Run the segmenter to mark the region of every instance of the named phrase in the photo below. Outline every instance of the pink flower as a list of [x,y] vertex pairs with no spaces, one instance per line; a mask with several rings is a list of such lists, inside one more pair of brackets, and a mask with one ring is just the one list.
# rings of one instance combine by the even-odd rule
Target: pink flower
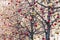
[[18,9],[18,12],[21,12],[22,9]]

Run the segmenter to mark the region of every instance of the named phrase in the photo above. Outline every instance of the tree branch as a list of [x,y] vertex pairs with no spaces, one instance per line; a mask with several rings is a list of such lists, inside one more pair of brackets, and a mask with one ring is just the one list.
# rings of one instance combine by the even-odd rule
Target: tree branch
[[43,34],[44,32],[45,31],[41,31],[36,33],[34,34]]
[[51,24],[52,26],[54,22],[58,20],[59,19],[60,19],[60,18],[56,18],[56,19],[51,22],[52,24]]
[[39,15],[44,22],[47,23],[45,19],[35,10],[36,14]]
[[40,19],[38,19],[37,17],[35,18],[39,20],[39,23],[41,23],[42,22],[43,27],[42,25],[42,27],[40,27],[33,32],[35,32],[39,30],[40,28],[44,27],[44,29],[45,31],[45,26],[44,25],[42,20],[41,22]]
[[41,30],[39,29],[43,27],[40,27],[34,31],[34,33],[39,30]]
[[48,7],[42,4],[37,2],[38,4],[46,8],[48,8]]
[[[45,33],[46,31],[45,26],[43,22],[44,21],[38,21],[42,23],[42,26],[44,30]],[[34,32],[34,34],[38,34],[36,33],[35,32],[37,31],[42,27],[39,28],[35,31]],[[42,34],[39,32],[38,32],[38,33]]]
[[27,0],[28,4],[30,5],[29,1]]
[[60,8],[60,7],[54,7],[54,9],[56,9]]

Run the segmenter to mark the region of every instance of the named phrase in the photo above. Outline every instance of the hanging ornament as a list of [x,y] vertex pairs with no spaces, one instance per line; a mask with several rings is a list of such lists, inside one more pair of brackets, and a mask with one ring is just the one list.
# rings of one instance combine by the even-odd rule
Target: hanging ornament
[[42,6],[40,9],[41,10],[43,10]]
[[59,18],[59,15],[57,15],[57,18]]
[[57,34],[59,34],[59,32],[54,32]]
[[57,25],[55,22],[54,25]]
[[27,32],[23,33],[27,36],[28,36],[29,32]]
[[50,11],[49,13],[51,17],[51,13],[52,14],[54,13]]
[[27,16],[24,17],[27,18]]
[[44,38],[42,38],[42,40],[47,40]]
[[37,4],[34,6],[37,7]]
[[23,9],[18,9],[18,12],[21,12],[22,10]]
[[44,8],[41,7],[40,10],[42,14],[43,16],[44,14]]
[[37,23],[34,23],[34,26],[37,27]]
[[50,21],[51,20],[48,20],[48,24]]
[[24,16],[24,14],[20,13],[21,16]]
[[36,4],[36,1],[34,1],[34,4]]
[[29,7],[30,5],[30,7],[34,5],[31,3],[30,3]]
[[60,20],[57,21],[60,22]]
[[57,4],[58,4],[58,1],[54,2]]

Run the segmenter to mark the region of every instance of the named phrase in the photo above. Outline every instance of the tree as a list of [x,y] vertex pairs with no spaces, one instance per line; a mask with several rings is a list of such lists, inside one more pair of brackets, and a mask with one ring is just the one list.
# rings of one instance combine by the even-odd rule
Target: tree
[[[46,36],[46,40],[51,40],[49,39],[50,37],[50,32],[52,24],[57,21],[60,17],[59,15],[60,15],[58,12],[56,18],[55,17],[53,21],[50,19],[52,18],[51,15],[52,17],[54,13],[55,15],[55,11],[53,10],[57,9],[56,10],[59,8],[60,8],[60,7],[59,7],[55,7],[55,3],[54,5],[51,0],[48,0],[46,1],[48,5],[46,6],[39,3],[41,5],[45,7],[46,8],[48,8],[47,19],[48,20],[44,20],[47,26],[47,30],[45,32]],[[59,1],[56,1],[57,4]],[[58,11],[56,11],[56,12],[57,12]],[[55,23],[55,25],[56,25],[56,24]]]
[[[23,9],[19,9],[20,11],[18,11],[19,13],[22,14],[23,16],[26,15],[26,16],[29,15],[30,16],[30,23],[32,24],[30,26],[31,26],[31,31],[29,31],[29,29],[28,29],[28,34],[31,35],[31,39],[33,40],[33,35],[34,35],[34,32],[33,32],[34,30],[33,29],[34,28],[34,24],[35,24],[34,22],[36,21],[34,21],[34,17],[36,17],[38,15],[40,19],[42,25],[43,25],[44,31],[46,36],[46,40],[50,40],[50,31],[53,24],[56,25],[56,23],[54,24],[54,22],[56,22],[60,18],[60,16],[59,16],[60,14],[59,13],[55,13],[59,11],[57,9],[60,8],[60,7],[55,7],[55,4],[54,3],[58,4],[59,3],[59,1],[57,1],[53,3],[52,0],[48,0],[46,1],[46,0],[44,0],[42,1],[40,0],[40,3],[37,1],[36,0],[32,0],[33,1],[25,0],[25,2],[27,2],[27,4],[25,4],[25,6],[23,6],[22,8],[26,8],[25,13],[23,13],[24,11],[21,12],[21,10],[23,10]],[[45,3],[48,5],[45,5]],[[38,7],[38,5],[41,5]],[[38,10],[37,8],[39,8]],[[25,7],[25,6],[27,6]],[[57,14],[55,15],[55,14]],[[53,18],[51,19],[51,18]],[[25,24],[25,25],[27,25]],[[44,2],[45,1],[45,2]],[[24,4],[23,4],[24,5]],[[27,5],[28,4],[28,5]],[[28,13],[27,13],[28,12]],[[27,18],[27,17],[26,17]],[[53,19],[53,20],[52,19]],[[36,26],[36,25],[35,26]]]
[[[3,39],[4,37],[4,40],[6,40],[7,36],[8,38],[8,40],[30,40],[30,39],[33,40],[34,40],[34,35],[38,34],[41,35],[45,35],[46,39],[46,40],[50,40],[50,34],[51,36],[50,31],[50,29],[51,31],[53,27],[54,29],[56,24],[57,26],[57,22],[60,23],[60,16],[59,9],[60,7],[59,6],[55,7],[57,3],[58,5],[60,1],[58,0],[59,1],[49,0],[14,0],[16,1],[12,0],[10,1],[4,1],[6,4],[7,5],[3,4],[5,5],[2,4],[1,8],[5,10],[3,10],[1,11],[0,9],[1,13],[3,14],[0,14],[2,18],[1,21],[2,21],[1,28],[5,30],[6,31],[2,34],[1,35]],[[27,38],[28,38],[28,39],[24,39]],[[58,35],[58,32],[57,33]],[[39,36],[38,37],[39,39]]]
[[[45,0],[47,5],[43,4],[45,3],[44,0],[40,2],[42,3],[38,3],[38,2],[34,0],[29,3],[29,1],[27,0],[25,1],[28,1],[28,3],[30,6],[31,8],[32,6],[31,10],[32,8],[31,14],[32,20],[30,21],[32,21],[31,24],[31,39],[33,40],[33,24],[35,23],[32,23],[34,21],[34,17],[36,16],[37,15],[39,15],[42,20],[42,22],[44,26],[45,33],[46,37],[46,40],[51,40],[49,39],[50,37],[50,31],[52,24],[60,18],[59,14],[60,15],[58,12],[56,16],[55,13],[56,13],[58,8],[60,8],[60,7],[55,7],[55,4],[52,3],[52,0],[46,0],[48,1]],[[36,6],[37,7],[36,3],[37,4],[41,5],[40,6],[40,10],[36,10],[35,7]],[[59,4],[59,1],[55,1],[57,2],[53,2],[57,4],[58,2]],[[53,20],[50,19],[53,17]],[[48,11],[43,10],[46,9]],[[35,14],[36,13],[37,14],[35,16]],[[34,12],[35,12],[34,14],[33,12]],[[56,11],[55,12],[55,10],[56,10]],[[30,12],[30,11],[29,10],[29,12]],[[40,11],[40,12],[39,13],[39,11]],[[46,13],[45,14],[45,12],[46,12]],[[47,15],[47,16],[46,17],[46,15]],[[54,17],[54,15],[55,15],[55,16]],[[46,18],[46,19],[45,20],[45,18]],[[44,25],[44,23],[45,23],[45,24]],[[55,23],[55,25],[56,25],[56,24]]]

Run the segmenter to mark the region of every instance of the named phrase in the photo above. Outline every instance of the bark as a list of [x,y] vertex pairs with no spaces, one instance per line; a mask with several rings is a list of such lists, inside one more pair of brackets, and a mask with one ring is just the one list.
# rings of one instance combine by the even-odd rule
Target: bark
[[33,29],[34,21],[34,17],[35,16],[31,15],[32,18],[31,23],[31,35],[30,33],[31,37],[31,40],[33,40]]
[[46,35],[46,40],[50,40],[50,29],[51,27],[49,22],[47,25],[47,29],[45,33]]

